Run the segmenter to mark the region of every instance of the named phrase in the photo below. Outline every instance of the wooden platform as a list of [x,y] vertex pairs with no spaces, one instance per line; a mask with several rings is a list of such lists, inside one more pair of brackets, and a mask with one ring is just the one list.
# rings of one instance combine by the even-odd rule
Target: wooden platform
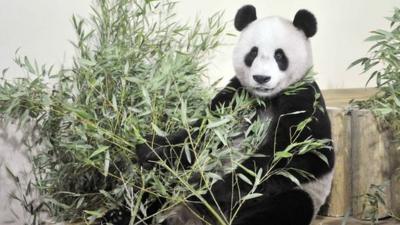
[[[400,151],[396,151],[396,147],[393,141],[390,129],[381,127],[379,122],[369,110],[353,107],[348,103],[354,100],[365,100],[376,94],[377,90],[373,88],[364,88],[360,89],[322,90],[326,102],[332,126],[332,136],[335,148],[336,159],[335,172],[330,198],[322,215],[339,219],[326,218],[322,222],[314,224],[317,225],[341,224],[342,217],[350,210],[352,217],[359,219],[366,217],[363,207],[365,201],[358,197],[369,192],[370,185],[378,185],[387,184],[382,197],[386,203],[386,207],[393,211],[396,215],[400,215],[400,180],[396,179],[397,169],[400,168]],[[380,207],[377,215],[379,219],[385,217],[389,214],[384,207]],[[348,224],[369,224],[351,219]],[[385,223],[381,224],[394,224],[392,223]]]
[[343,107],[348,106],[350,101],[353,100],[366,100],[372,96],[377,92],[377,88],[356,88],[352,89],[332,89],[322,90],[323,95],[328,107]]
[[[317,217],[312,224],[313,225],[369,225],[372,223],[368,221],[364,221],[353,219],[355,218],[349,218],[346,220],[343,218],[322,217],[321,217]],[[400,225],[400,222],[396,221],[393,219],[385,219],[375,224],[380,225]]]

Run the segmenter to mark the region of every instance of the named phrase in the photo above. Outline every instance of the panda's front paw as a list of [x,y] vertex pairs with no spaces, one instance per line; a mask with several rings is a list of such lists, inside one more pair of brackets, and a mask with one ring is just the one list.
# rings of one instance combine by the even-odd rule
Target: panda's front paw
[[140,144],[136,146],[136,154],[139,165],[145,169],[150,169],[154,167],[156,161],[161,160],[159,159],[163,157],[164,147],[157,147],[153,148],[146,143],[143,144]]
[[118,225],[128,225],[130,221],[131,215],[130,211],[128,209],[124,208],[120,208],[116,209],[113,209],[107,212],[106,213],[102,218],[100,224],[103,225],[111,225],[109,224]]
[[167,139],[163,137],[154,135],[149,135],[144,138],[147,140],[146,143],[140,144],[136,146],[136,152],[137,160],[140,166],[141,166],[145,169],[150,169],[154,167],[156,161],[160,161],[158,160],[163,159],[167,156],[166,155],[168,143]]

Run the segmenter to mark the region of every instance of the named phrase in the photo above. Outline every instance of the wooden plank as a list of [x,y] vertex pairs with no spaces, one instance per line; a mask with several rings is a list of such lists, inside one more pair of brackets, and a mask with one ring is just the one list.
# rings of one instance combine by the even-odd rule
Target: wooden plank
[[352,192],[351,187],[351,174],[348,172],[351,171],[351,136],[350,127],[351,123],[350,120],[351,118],[345,109],[333,107],[328,107],[327,109],[331,121],[332,129],[332,136],[336,158],[334,176],[331,193],[328,201],[321,211],[322,215],[337,217],[343,217],[351,207]]
[[[370,185],[373,184],[380,185],[386,182],[388,183],[386,190],[386,202],[388,206],[396,215],[400,215],[400,155],[400,151],[395,151],[396,146],[391,140],[391,132],[386,129],[382,130],[376,118],[371,113],[366,110],[350,109],[353,111],[351,119],[351,123],[354,128],[350,128],[346,131],[351,133],[351,145],[350,156],[353,155],[353,158],[348,165],[352,165],[346,174],[351,176],[353,180],[349,186],[349,190],[353,187],[351,198],[356,199],[356,197],[367,192]],[[328,107],[337,107],[345,110],[351,106],[348,103],[352,100],[365,100],[377,93],[377,88],[363,88],[359,89],[334,89],[322,91]],[[344,181],[341,172],[336,172],[333,183],[331,198],[328,210],[322,215],[339,216],[347,209],[340,209],[340,203],[336,203],[343,200],[340,193],[344,196],[348,196],[348,191],[338,188],[346,185],[346,178]],[[340,146],[341,137],[336,134],[340,125],[343,121],[330,112],[332,125],[333,139],[336,146]],[[335,170],[339,170],[343,171],[343,167],[342,163],[347,163],[340,151],[341,147],[336,147],[337,161]],[[358,199],[352,205],[353,209],[352,212],[356,214],[361,212],[363,202]],[[384,216],[387,214],[381,208],[379,216]],[[363,216],[357,215],[361,218]]]
[[[363,205],[365,202],[361,198],[357,198],[357,196],[367,193],[371,185],[381,185],[390,182],[390,173],[389,152],[388,150],[386,130],[380,130],[378,122],[373,114],[367,110],[354,110],[352,113],[352,130],[351,134],[352,140],[352,180],[353,198],[354,196],[352,215],[357,218],[364,218],[367,216],[363,212]],[[386,188],[384,199],[387,205],[392,205],[390,188]],[[383,207],[380,207],[378,215],[380,217],[385,217],[387,214]]]
[[[346,223],[342,223],[344,222],[344,218],[338,218],[322,217],[318,217],[313,221],[312,225],[340,225],[344,224],[349,225],[369,225],[372,223],[369,221],[365,221],[359,220],[352,218],[348,218],[346,221]],[[400,222],[393,219],[385,219],[375,224],[380,225],[399,225],[400,223]]]
[[400,143],[397,143],[390,140],[393,140],[391,136],[388,136],[388,140],[387,144],[390,151],[389,153],[390,173],[389,175],[391,176],[390,181],[391,181],[390,185],[391,193],[391,203],[390,207],[393,212],[396,216],[400,218]]
[[[394,172],[392,177],[391,180],[391,203],[390,207],[394,214],[398,217],[400,217],[400,166],[398,166],[396,171]],[[398,156],[397,159],[400,159],[400,156]],[[400,165],[400,164],[396,164],[399,165]]]
[[376,88],[356,88],[352,89],[332,89],[322,90],[322,93],[326,102],[328,106],[333,107],[340,107],[344,108],[349,106],[349,102],[353,100],[365,100],[376,94],[377,90]]
[[[396,171],[392,177],[390,185],[392,201],[390,207],[393,212],[396,216],[400,218],[400,173],[400,166],[398,166]],[[400,157],[399,155],[397,159],[399,159]],[[396,164],[399,165],[400,164]]]

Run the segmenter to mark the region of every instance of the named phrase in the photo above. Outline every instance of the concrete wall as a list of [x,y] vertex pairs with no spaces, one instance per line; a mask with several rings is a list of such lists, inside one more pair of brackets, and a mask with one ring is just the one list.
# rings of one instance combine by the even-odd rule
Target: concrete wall
[[12,171],[12,175],[18,176],[21,185],[26,187],[26,182],[29,181],[31,168],[30,163],[26,155],[26,150],[22,143],[22,133],[17,131],[16,126],[10,125],[12,126],[5,127],[0,124],[0,225],[3,224],[19,225],[29,221],[30,217],[23,209],[23,208],[19,202],[9,197],[12,195],[20,196],[21,191],[25,192],[25,189],[20,189],[12,177],[7,171],[6,168]]

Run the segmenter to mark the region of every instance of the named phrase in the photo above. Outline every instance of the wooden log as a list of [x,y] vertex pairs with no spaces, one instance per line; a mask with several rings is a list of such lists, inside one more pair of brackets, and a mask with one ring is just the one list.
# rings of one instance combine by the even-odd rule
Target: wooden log
[[[346,218],[338,218],[322,217],[318,217],[313,221],[312,225],[340,225],[344,224],[349,225],[370,225],[371,223],[372,222],[359,220],[349,217],[351,218],[344,219]],[[400,222],[393,219],[386,219],[375,223],[378,225],[399,225],[400,223]]]
[[[388,139],[388,130],[381,130],[377,120],[373,114],[367,110],[352,110],[352,130],[351,134],[352,140],[352,185],[354,201],[352,207],[352,215],[357,218],[365,219],[369,216],[365,212],[369,209],[364,210],[365,198],[359,198],[359,196],[368,193],[371,185],[379,185],[388,184],[385,189],[383,198],[387,206],[393,205],[392,201],[391,184],[390,186],[391,175],[390,156],[391,148]],[[384,217],[388,215],[384,207],[380,206],[377,215],[379,217]]]
[[[400,164],[396,164],[398,165],[397,169],[394,173],[391,180],[391,199],[392,199],[390,207],[392,211],[396,217],[400,218]],[[397,159],[400,159],[400,156],[397,156]]]
[[389,154],[390,164],[390,179],[391,199],[391,203],[390,207],[393,213],[399,218],[400,218],[400,143],[394,141],[394,137],[393,136],[393,140],[389,135],[388,139],[389,138],[388,146],[390,150]]
[[328,112],[332,126],[332,136],[336,158],[334,176],[331,193],[328,201],[322,209],[321,214],[326,216],[343,217],[351,209],[351,198],[352,194],[351,189],[351,133],[350,131],[351,119],[346,109],[335,107],[328,107]]
[[[390,207],[392,211],[397,218],[400,218],[400,166],[399,166],[396,171],[394,175],[391,180],[391,188],[390,186],[391,191],[392,201]],[[400,156],[397,157],[400,158]]]
[[[339,117],[335,116],[333,112],[329,112],[331,117],[333,137],[336,148],[337,161],[335,171],[344,171],[348,168],[347,176],[351,176],[351,182],[346,190],[338,188],[348,185],[347,180],[343,178],[341,172],[336,172],[333,183],[332,192],[327,211],[324,215],[337,216],[341,216],[345,209],[340,210],[340,203],[344,198],[339,196],[348,196],[348,189],[352,190],[351,198],[354,199],[352,206],[352,214],[358,214],[357,218],[366,218],[361,215],[363,205],[363,201],[358,196],[367,193],[370,185],[381,185],[386,183],[385,199],[387,207],[398,216],[400,216],[400,150],[395,149],[400,143],[393,143],[390,130],[381,128],[379,122],[372,113],[367,110],[352,109],[351,124],[351,128],[342,130],[342,132],[351,132],[351,145],[349,154],[347,160],[352,159],[350,162],[342,159],[343,153],[340,146],[344,143],[339,139],[346,135],[337,136],[337,132],[341,132],[339,127],[343,122]],[[322,90],[328,106],[334,106],[344,110],[348,107],[350,100],[366,100],[375,94],[378,89],[372,88],[365,89],[351,89],[329,90]],[[380,207],[379,216],[383,216],[387,215],[384,209]]]

